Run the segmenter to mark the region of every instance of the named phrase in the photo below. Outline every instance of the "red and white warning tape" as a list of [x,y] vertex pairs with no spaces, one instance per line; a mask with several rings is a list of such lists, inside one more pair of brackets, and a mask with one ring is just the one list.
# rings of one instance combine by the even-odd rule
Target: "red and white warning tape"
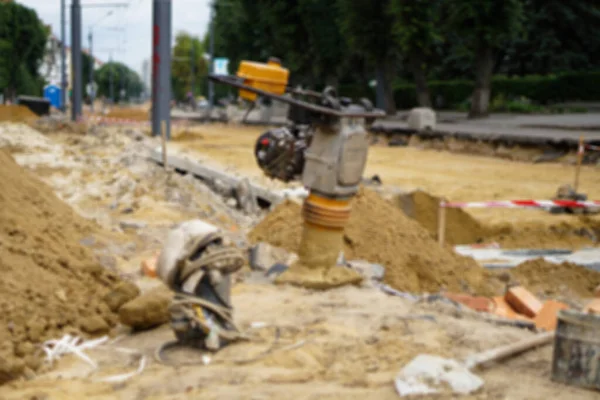
[[584,149],[595,151],[600,151],[600,146],[598,146],[586,144],[584,147],[586,148]]
[[479,202],[441,202],[440,206],[444,208],[550,208],[554,207],[575,208],[600,208],[600,201],[582,201],[560,200],[513,200],[511,201],[501,201]]

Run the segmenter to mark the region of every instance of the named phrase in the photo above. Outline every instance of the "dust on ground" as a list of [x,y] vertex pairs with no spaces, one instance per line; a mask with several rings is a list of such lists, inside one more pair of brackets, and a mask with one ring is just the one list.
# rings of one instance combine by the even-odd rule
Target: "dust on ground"
[[[468,291],[484,294],[495,294],[498,289],[492,280],[487,279],[486,271],[477,264],[473,259],[459,256],[449,248],[440,248],[427,230],[414,221],[405,216],[401,210],[372,191],[362,189],[353,201],[351,217],[344,233],[344,254],[347,259],[360,259],[382,264],[386,267],[385,281],[396,289],[408,292],[435,292],[445,289],[453,291]],[[303,224],[299,205],[289,201],[277,207],[261,221],[249,235],[250,240],[255,242],[264,241],[297,253],[300,243]]]
[[41,355],[35,346],[41,342],[61,336],[64,332],[78,334],[99,334],[108,332],[117,322],[116,316],[104,300],[104,296],[120,281],[117,275],[102,267],[92,252],[80,243],[82,239],[95,233],[98,228],[95,224],[78,216],[70,207],[60,201],[50,189],[33,175],[19,167],[5,150],[0,150],[0,180],[3,186],[0,196],[0,269],[2,276],[0,283],[0,344],[0,383],[20,375],[27,370],[33,372],[41,366]]
[[594,289],[600,285],[600,272],[590,269],[568,262],[564,262],[560,264],[552,263],[541,258],[525,262],[513,269],[506,271],[514,281],[546,297],[552,297],[561,296],[573,299],[593,297]]

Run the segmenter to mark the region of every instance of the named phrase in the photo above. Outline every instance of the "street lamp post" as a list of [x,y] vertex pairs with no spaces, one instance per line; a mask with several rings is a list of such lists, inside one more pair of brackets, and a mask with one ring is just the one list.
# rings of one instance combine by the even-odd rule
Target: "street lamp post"
[[61,107],[63,112],[66,112],[66,102],[67,98],[66,94],[67,88],[66,60],[66,15],[65,0],[61,0]]
[[71,33],[72,37],[71,42],[71,64],[73,73],[72,102],[71,118],[75,123],[82,115],[82,64],[81,41],[81,7],[80,0],[73,0],[71,7],[71,19],[72,29]]
[[170,136],[171,71],[171,22],[172,0],[153,0],[153,25],[152,66],[152,134],[156,136],[161,136],[161,125],[164,121],[166,131],[165,134],[168,140]]
[[[209,43],[210,48],[209,73],[212,74],[214,73],[214,44],[215,12],[215,5],[214,0],[211,4],[210,23],[210,45]],[[214,104],[214,84],[212,80],[209,80],[208,84],[209,86],[209,111],[212,111]]]

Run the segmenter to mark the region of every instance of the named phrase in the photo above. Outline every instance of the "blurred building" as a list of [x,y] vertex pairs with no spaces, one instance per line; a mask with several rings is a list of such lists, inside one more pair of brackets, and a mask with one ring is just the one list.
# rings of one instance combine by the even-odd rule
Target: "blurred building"
[[[61,51],[62,43],[56,35],[50,34],[47,39],[45,55],[38,71],[41,77],[43,77],[47,84],[55,85],[59,87],[61,86]],[[68,86],[67,91],[72,87],[71,54],[71,50],[69,46],[65,47],[66,52],[65,57],[67,81]],[[98,69],[103,65],[102,61],[95,57],[94,58],[94,70]],[[84,83],[87,85],[88,77],[84,75]],[[81,51],[85,54],[89,54],[88,50],[84,49]],[[51,32],[51,27],[48,28]]]

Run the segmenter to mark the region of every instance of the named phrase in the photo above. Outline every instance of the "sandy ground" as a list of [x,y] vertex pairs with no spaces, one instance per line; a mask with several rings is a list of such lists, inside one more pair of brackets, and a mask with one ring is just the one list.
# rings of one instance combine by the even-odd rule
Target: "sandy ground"
[[[211,356],[209,365],[171,367],[153,361],[153,353],[159,345],[173,338],[168,326],[137,334],[126,333],[116,344],[88,352],[100,365],[99,371],[91,374],[88,365],[69,355],[45,373],[0,387],[0,399],[25,399],[235,399],[397,399],[392,380],[405,363],[419,353],[431,353],[447,357],[459,357],[531,336],[530,331],[485,323],[480,315],[440,303],[418,303],[387,295],[370,286],[344,288],[326,292],[314,292],[288,287],[278,287],[246,271],[233,290],[236,322],[256,337],[252,342],[235,345]],[[0,145],[9,146],[20,164],[39,173],[57,194],[83,215],[99,222],[109,232],[101,250],[115,258],[116,267],[146,289],[158,283],[138,275],[139,261],[159,248],[165,233],[174,222],[196,217],[204,218],[238,235],[240,241],[258,217],[249,217],[227,206],[205,187],[188,178],[166,173],[144,160],[144,149],[158,144],[128,130],[100,131],[84,136],[69,134],[40,135],[20,125],[0,128]],[[407,187],[420,187],[456,200],[474,200],[519,197],[548,197],[561,181],[571,179],[572,168],[560,165],[530,165],[406,148],[372,148],[367,174],[379,174],[386,183]],[[468,398],[529,400],[555,398],[597,399],[599,394],[555,384],[550,381],[551,345],[480,372],[487,383],[482,391]],[[252,144],[260,129],[205,126],[197,129],[201,137],[188,137],[170,145],[173,150],[192,152],[264,182],[253,161]],[[97,382],[101,376],[132,371],[138,364],[112,349],[117,346],[137,350],[149,360],[143,372],[125,383],[111,384]],[[600,190],[593,169],[586,167],[582,176],[583,188],[593,198]],[[202,360],[196,352],[172,353],[175,360]],[[273,345],[275,350],[266,356],[251,360]],[[280,340],[273,344],[276,329],[280,332]],[[250,328],[259,321],[264,328]],[[495,213],[483,218],[498,218]]]
[[[171,338],[171,333],[166,327],[124,338],[116,345],[141,351],[151,361],[143,373],[124,384],[109,384],[93,382],[110,373],[124,373],[136,368],[135,362],[127,366],[127,358],[106,348],[88,353],[95,359],[101,361],[99,372],[89,375],[89,366],[71,357],[64,359],[52,372],[31,381],[11,383],[0,389],[0,397],[7,400],[28,398],[59,399],[87,398],[94,399],[280,399],[284,397],[298,399],[398,399],[392,382],[400,367],[419,353],[431,353],[448,357],[463,357],[474,351],[512,342],[532,334],[515,328],[499,327],[480,321],[475,314],[462,315],[450,306],[438,304],[413,304],[398,298],[390,297],[370,288],[347,288],[321,293],[314,293],[292,288],[278,288],[269,284],[247,283],[237,285],[234,290],[237,321],[244,327],[257,322],[266,323],[267,327],[249,330],[258,337],[255,342],[232,346],[211,357],[210,364],[175,368],[155,363],[151,357],[158,345]],[[565,387],[549,381],[551,350],[550,346],[490,368],[480,374],[487,381],[482,393],[461,398],[470,399],[517,399],[538,400],[558,398],[596,399],[598,394]],[[252,359],[272,345],[275,327],[281,331],[281,338],[271,355],[246,364],[245,360]],[[200,353],[175,351],[166,355],[172,360],[201,361]],[[411,319],[415,316],[431,316],[431,320]]]
[[[565,184],[573,184],[575,169],[569,162],[539,164],[511,161],[488,157],[460,154],[413,147],[388,147],[376,145],[371,147],[365,176],[379,175],[385,184],[396,186],[406,190],[422,189],[434,195],[444,197],[451,201],[477,201],[535,199],[548,199],[554,196],[559,186]],[[187,130],[190,134],[168,145],[175,151],[186,153],[201,159],[208,159],[220,164],[229,171],[236,171],[268,185],[283,187],[279,182],[273,182],[263,176],[254,159],[253,151],[255,138],[267,128],[240,126],[207,125]],[[575,224],[572,216],[554,215],[538,210],[469,209],[470,214],[487,223],[507,223],[524,226],[533,224],[543,227],[555,226],[565,223]],[[579,191],[587,194],[589,199],[600,199],[600,176],[598,166],[584,166],[581,170]]]

